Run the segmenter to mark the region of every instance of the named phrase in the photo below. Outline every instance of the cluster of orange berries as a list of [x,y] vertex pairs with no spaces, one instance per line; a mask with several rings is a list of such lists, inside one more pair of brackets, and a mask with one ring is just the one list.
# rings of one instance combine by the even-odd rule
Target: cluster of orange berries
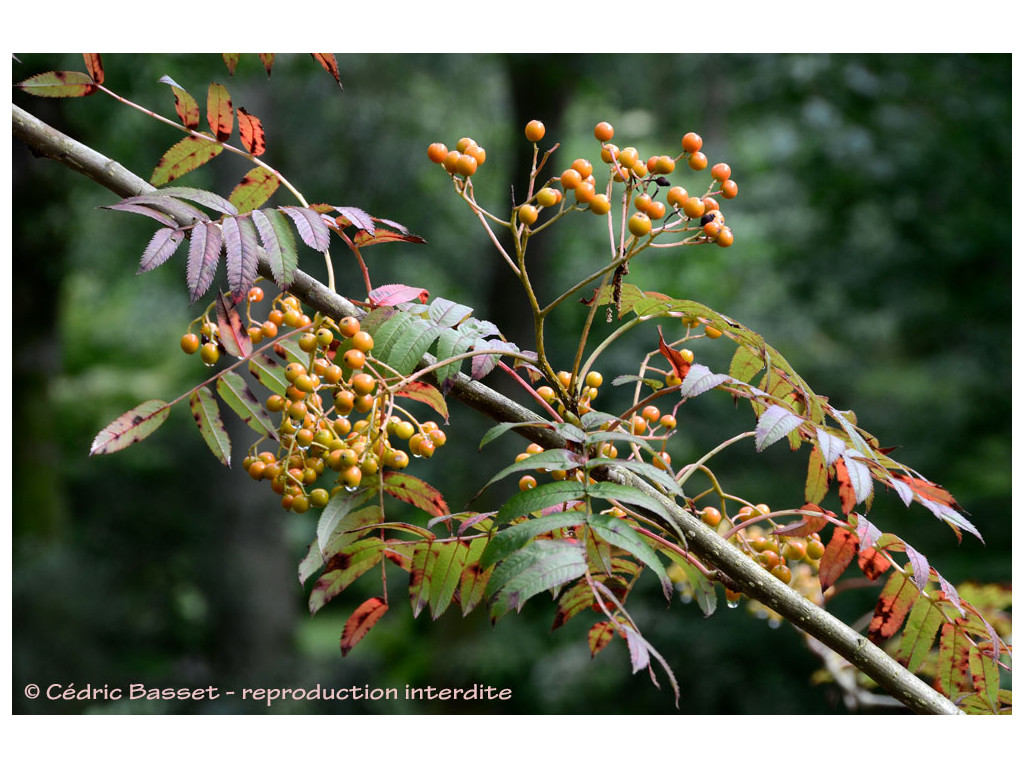
[[484,148],[478,145],[476,141],[468,137],[463,137],[457,143],[455,149],[449,150],[445,144],[438,142],[431,144],[428,148],[427,154],[431,161],[443,166],[449,174],[461,176],[467,178],[475,174],[477,170],[486,160],[486,152]]
[[[279,417],[277,451],[258,451],[258,442],[242,464],[253,480],[267,480],[284,508],[297,513],[326,506],[335,493],[355,490],[385,469],[400,470],[408,466],[411,456],[429,458],[448,438],[435,421],[418,422],[397,410],[392,394],[368,364],[374,336],[362,329],[358,318],[350,316],[337,321],[319,315],[315,321],[302,312],[301,302],[291,294],[278,295],[266,322],[249,327],[253,342],[276,336],[278,326],[295,327],[298,352],[281,347],[277,354],[287,354],[289,361],[283,368],[284,394],[272,393],[264,400],[267,411]],[[201,318],[204,345],[218,346],[217,327]],[[191,333],[182,338],[182,349],[194,352]],[[258,296],[250,292],[250,304],[262,299],[262,290]],[[337,474],[323,483],[327,471]]]

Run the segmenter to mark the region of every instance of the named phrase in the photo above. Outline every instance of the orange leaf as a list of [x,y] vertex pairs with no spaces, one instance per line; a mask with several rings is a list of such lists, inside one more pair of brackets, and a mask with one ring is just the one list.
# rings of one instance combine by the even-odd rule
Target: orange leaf
[[879,551],[872,547],[868,547],[859,551],[858,556],[858,565],[864,573],[870,580],[874,581],[891,567],[891,563]]
[[924,479],[894,474],[893,479],[911,487],[919,497],[959,511],[963,510],[950,493],[940,486]]
[[265,134],[260,120],[249,113],[243,108],[237,108],[240,136],[243,144],[249,153],[256,157],[265,152]]
[[100,55],[96,53],[85,53],[83,55],[87,69],[90,75],[97,84],[102,84],[104,80],[104,71]]
[[241,215],[260,207],[270,199],[280,186],[280,178],[273,173],[262,167],[258,166],[249,171],[242,180],[234,189],[229,197],[229,202],[233,204]]
[[685,379],[691,364],[683,358],[681,353],[668,345],[664,339],[659,325],[659,351],[670,363],[676,376],[681,380]]
[[813,516],[803,515],[800,520],[775,529],[773,533],[778,536],[806,536],[820,531],[825,528],[832,514],[815,504],[806,504],[800,509],[821,513]]
[[901,573],[897,572],[890,577],[881,593],[868,629],[869,638],[876,643],[894,636],[902,624],[914,601],[920,593],[910,580]]
[[311,56],[330,74],[331,74],[339,85],[343,89],[340,79],[340,75],[337,62],[333,53],[312,53]]
[[221,142],[226,141],[232,134],[234,123],[234,115],[230,95],[225,87],[216,83],[211,83],[208,91],[207,114],[207,120],[216,139]]
[[842,511],[847,514],[851,512],[856,505],[856,493],[854,488],[844,459],[841,457],[835,461],[835,470]]
[[819,564],[819,580],[823,591],[833,584],[849,565],[857,552],[858,544],[857,535],[844,528],[836,528],[827,546]]
[[238,53],[223,53],[222,57],[228,70],[229,75],[233,76],[240,56]]
[[270,76],[275,57],[275,54],[271,53],[260,53],[258,55],[266,70],[268,77]]
[[380,227],[377,227],[372,235],[368,232],[364,230],[357,231],[353,239],[356,245],[361,247],[374,244],[397,241],[422,244],[427,242],[425,239],[419,236],[411,234],[405,234]]
[[378,597],[372,597],[363,602],[352,614],[346,622],[341,637],[340,644],[342,655],[345,656],[373,627],[388,609],[388,604]]

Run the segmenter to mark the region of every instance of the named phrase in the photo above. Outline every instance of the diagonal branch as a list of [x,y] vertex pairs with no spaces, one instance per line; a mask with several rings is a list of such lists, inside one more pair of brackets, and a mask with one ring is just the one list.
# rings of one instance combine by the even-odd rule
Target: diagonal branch
[[[914,712],[925,714],[961,714],[955,705],[914,675],[863,636],[772,576],[684,509],[631,472],[606,468],[606,480],[635,488],[656,499],[685,536],[684,544],[751,597],[761,602],[857,667]],[[13,135],[39,156],[52,158],[88,177],[122,197],[151,193],[154,188],[119,164],[58,131],[18,107],[13,105]],[[521,423],[541,420],[536,414],[462,373],[450,394],[466,405],[499,422]],[[355,305],[299,270],[289,290],[313,309],[336,318],[362,313]],[[516,430],[529,439],[548,448],[566,447],[563,441],[552,431],[525,426]],[[258,269],[263,276],[272,277],[268,263],[262,258]],[[437,362],[428,354],[421,362],[422,367]]]

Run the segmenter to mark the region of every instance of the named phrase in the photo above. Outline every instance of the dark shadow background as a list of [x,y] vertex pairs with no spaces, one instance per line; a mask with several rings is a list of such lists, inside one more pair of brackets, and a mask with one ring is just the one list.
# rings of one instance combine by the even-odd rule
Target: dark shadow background
[[[880,491],[871,514],[876,525],[906,538],[952,581],[1010,581],[1011,68],[1009,55],[341,55],[344,92],[306,55],[280,55],[269,80],[255,55],[245,55],[231,78],[218,55],[107,55],[107,86],[170,118],[173,95],[157,80],[167,73],[204,103],[207,83],[220,81],[267,129],[267,160],[311,200],[356,206],[406,225],[429,245],[383,245],[367,252],[375,284],[402,281],[469,305],[525,346],[531,346],[523,305],[478,224],[425,155],[427,144],[472,136],[488,150],[487,162],[474,178],[479,201],[495,211],[507,210],[510,184],[521,195],[530,163],[521,127],[532,117],[544,120],[562,168],[579,156],[596,157],[592,125],[604,119],[616,125],[616,143],[650,154],[675,154],[686,130],[701,132],[711,161],[728,160],[742,192],[726,209],[737,238],[734,247],[661,251],[636,264],[629,279],[655,290],[704,302],[764,334],[818,392],[849,409],[902,460],[955,493],[987,541],[956,537],[926,511]],[[156,271],[136,277],[137,261],[154,228],[148,220],[99,209],[114,195],[15,142],[13,149],[13,663],[14,691],[37,684],[255,687],[489,685],[514,689],[510,703],[455,707],[417,702],[274,706],[274,713],[844,713],[832,690],[809,682],[817,666],[794,632],[724,608],[707,621],[692,604],[666,607],[653,584],[635,598],[635,617],[675,671],[684,695],[677,711],[667,688],[633,676],[621,642],[590,660],[583,617],[550,634],[553,607],[540,598],[492,628],[484,615],[410,618],[401,577],[390,579],[393,609],[347,659],[337,649],[343,621],[374,587],[358,585],[311,620],[295,569],[315,531],[315,518],[288,516],[267,489],[212,459],[182,405],[147,443],[112,456],[88,458],[92,437],[115,416],[148,398],[171,399],[206,376],[198,361],[178,352],[178,339],[197,309],[187,307],[182,254]],[[180,136],[167,126],[104,97],[48,101],[15,93],[14,102],[147,179],[158,158]],[[455,406],[446,447],[415,469],[459,508],[522,447],[510,436],[477,451],[486,420]],[[782,507],[801,503],[806,456],[776,446],[758,456],[747,441],[720,458],[721,478],[735,493]],[[542,294],[553,296],[605,256],[601,228],[581,215],[531,243]],[[723,396],[707,395],[685,411],[675,456],[697,455],[753,422]],[[225,698],[200,704],[31,701],[17,695],[14,712],[264,712]],[[224,155],[181,181],[227,195],[248,168],[240,158]],[[613,346],[602,365],[606,378],[635,369],[638,351],[656,347],[653,327],[633,344]],[[83,69],[80,55],[31,55],[14,64],[15,81],[49,69]],[[569,354],[583,312],[570,307],[551,328],[555,353]],[[725,342],[695,347],[700,360],[721,371],[729,362]],[[360,293],[358,273],[335,248],[340,290]],[[238,465],[250,439],[227,408]],[[871,605],[851,600],[835,607],[849,621]],[[320,257],[305,250],[301,268],[322,277]],[[606,408],[624,398],[605,385]]]

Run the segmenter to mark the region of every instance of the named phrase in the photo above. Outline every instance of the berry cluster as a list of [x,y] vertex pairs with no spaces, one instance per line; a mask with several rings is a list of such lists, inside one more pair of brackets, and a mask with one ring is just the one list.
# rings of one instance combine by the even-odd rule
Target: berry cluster
[[[274,352],[288,363],[283,367],[284,391],[271,393],[264,402],[267,411],[279,418],[276,451],[259,450],[260,441],[255,444],[242,464],[253,480],[268,480],[284,508],[301,514],[311,507],[324,508],[334,494],[372,483],[380,471],[405,469],[411,456],[428,458],[446,442],[446,435],[435,421],[419,422],[395,402],[385,372],[374,366],[370,354],[374,344],[373,336],[362,328],[358,318],[349,316],[338,321],[318,315],[313,320],[302,311],[301,301],[289,294],[278,295],[264,323],[252,323],[251,306],[264,298],[258,285],[249,294],[249,335],[254,343],[277,336],[279,327],[288,327],[297,339],[292,349],[274,342]],[[223,350],[216,325],[205,316],[192,322],[201,324],[202,341],[191,331],[182,338],[182,349],[193,354],[198,348],[205,363],[212,366]],[[210,347],[216,354],[202,355]],[[324,481],[328,471],[336,474]]]

